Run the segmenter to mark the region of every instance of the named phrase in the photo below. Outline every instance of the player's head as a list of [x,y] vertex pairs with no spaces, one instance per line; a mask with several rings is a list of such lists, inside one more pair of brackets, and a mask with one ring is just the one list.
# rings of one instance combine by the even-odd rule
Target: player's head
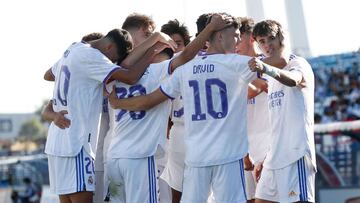
[[241,24],[240,29],[239,27],[240,32],[240,36],[241,40],[237,50],[236,52],[243,55],[247,55],[248,51],[248,50],[253,49],[254,39],[252,36],[252,34],[255,24],[253,19],[248,17],[239,17],[238,20]]
[[265,20],[256,24],[253,31],[253,37],[257,43],[258,43],[259,47],[264,54],[268,56],[272,56],[276,54],[278,54],[284,50],[284,33],[281,25],[279,22],[272,20]]
[[101,38],[105,36],[101,33],[99,32],[94,32],[89,34],[88,34],[82,37],[81,41],[86,42],[88,42],[100,39]]
[[197,20],[196,23],[197,27],[197,31],[196,36],[205,28],[207,24],[209,19],[214,13],[206,13],[201,15],[200,15]]
[[104,37],[100,40],[101,45],[99,46],[99,50],[113,62],[120,62],[124,59],[125,59],[129,52],[132,50],[133,46],[132,39],[130,34],[128,31],[121,29],[113,29]]
[[[240,32],[239,30],[240,24],[236,18],[235,17],[225,13],[218,13],[220,14],[232,18],[232,23],[230,24],[226,27],[220,30],[215,32],[210,36],[209,40],[210,48],[220,53],[235,53],[236,49],[240,42]],[[210,17],[207,22],[210,23],[211,19]]]
[[135,48],[136,47],[140,44],[152,34],[155,28],[155,23],[151,17],[146,15],[137,13],[133,13],[128,16],[125,20],[122,26],[122,29],[129,31],[133,39]]
[[[214,13],[206,13],[201,15],[200,15],[197,20],[196,22],[197,28],[197,32],[195,36],[198,36],[201,31],[205,28],[209,19],[213,14]],[[206,50],[208,47],[208,42],[207,42],[203,49]]]
[[161,32],[163,32],[168,35],[175,41],[177,45],[177,49],[175,51],[176,53],[184,50],[186,45],[189,44],[190,40],[190,37],[189,32],[187,27],[183,24],[180,25],[179,21],[176,19],[174,20],[170,20],[169,22],[161,26]]
[[159,54],[155,56],[152,62],[153,63],[158,63],[169,59],[173,57],[174,53],[174,51],[170,48],[166,48],[162,50]]

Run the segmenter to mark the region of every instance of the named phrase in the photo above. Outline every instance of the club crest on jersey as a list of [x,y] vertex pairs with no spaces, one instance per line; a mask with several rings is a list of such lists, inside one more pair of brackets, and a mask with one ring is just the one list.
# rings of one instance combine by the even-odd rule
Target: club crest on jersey
[[93,177],[91,176],[89,176],[88,180],[88,184],[92,185],[94,182]]

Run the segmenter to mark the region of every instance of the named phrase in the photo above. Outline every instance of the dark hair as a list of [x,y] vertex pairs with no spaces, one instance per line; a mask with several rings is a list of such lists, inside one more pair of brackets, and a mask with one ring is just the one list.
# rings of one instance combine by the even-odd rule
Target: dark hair
[[239,29],[241,34],[247,33],[248,34],[252,34],[253,30],[255,26],[254,20],[252,18],[246,17],[238,17],[237,19],[240,23],[241,24]]
[[180,25],[179,21],[176,19],[169,21],[161,27],[161,32],[163,32],[168,35],[178,34],[183,38],[185,46],[190,43],[190,37],[189,32],[187,27],[183,24]]
[[99,32],[94,32],[89,34],[88,34],[82,37],[81,41],[86,42],[88,42],[99,39],[105,36],[101,33]]
[[169,58],[172,58],[174,54],[174,51],[170,48],[166,48],[164,49],[159,53],[161,54],[165,54],[169,56]]
[[109,40],[116,44],[117,48],[117,53],[119,57],[118,62],[120,62],[126,58],[126,57],[132,49],[133,48],[133,44],[131,36],[129,32],[125,30],[121,29],[112,29],[104,38],[110,39]]
[[155,27],[155,23],[151,17],[143,14],[136,13],[132,13],[127,17],[123,23],[122,28],[123,29],[128,30],[135,29],[133,28],[138,29],[151,26],[153,29],[154,31]]
[[196,23],[197,27],[197,31],[196,36],[205,28],[209,19],[213,14],[214,13],[206,13],[201,15],[200,15],[197,20]]
[[253,37],[256,41],[256,37],[263,37],[269,35],[269,34],[279,38],[281,43],[281,46],[283,46],[284,36],[282,27],[280,23],[276,21],[272,20],[265,20],[256,24],[253,30]]

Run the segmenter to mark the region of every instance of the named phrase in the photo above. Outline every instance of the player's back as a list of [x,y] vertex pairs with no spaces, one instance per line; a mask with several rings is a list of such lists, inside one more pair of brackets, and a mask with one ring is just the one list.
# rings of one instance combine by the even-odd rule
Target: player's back
[[93,48],[89,44],[79,43],[73,43],[65,52],[62,58],[53,66],[52,71],[55,76],[55,83],[53,95],[53,109],[57,112],[63,110],[67,111],[66,117],[71,120],[71,124],[69,128],[63,130],[59,128],[52,123],[49,130],[49,135],[47,139],[46,153],[61,156],[75,156],[81,150],[82,146],[93,156],[94,156],[90,146],[91,139],[97,135],[97,128],[101,109],[102,93],[103,88],[102,83],[107,77],[109,73],[117,67],[98,50]]
[[[175,71],[174,76],[179,81],[181,93],[183,99],[185,114],[185,127],[186,163],[191,166],[203,166],[216,165],[230,162],[242,158],[247,152],[246,112],[247,84],[256,77],[256,74],[251,72],[246,64],[250,58],[245,56],[240,56],[236,54],[214,54],[212,55],[205,55],[201,57],[197,57]],[[166,93],[169,87],[162,85]]]
[[[115,109],[109,108],[110,122],[110,128],[113,129],[110,146],[108,153],[108,158],[142,158],[154,155],[159,144],[164,145],[165,143],[167,122],[170,114],[170,102],[168,101],[146,111],[137,111],[137,112],[120,109]],[[153,91],[158,88],[161,80],[165,79],[168,75],[168,69],[169,61],[165,61],[160,63],[150,65],[140,80],[134,85],[129,85],[118,82],[115,83],[116,87],[116,91],[119,98],[125,98],[140,95],[144,95]]]

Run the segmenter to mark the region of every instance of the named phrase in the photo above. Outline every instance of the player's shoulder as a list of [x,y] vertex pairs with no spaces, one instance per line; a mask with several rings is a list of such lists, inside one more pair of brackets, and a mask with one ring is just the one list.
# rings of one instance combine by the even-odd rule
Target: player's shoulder
[[289,62],[290,66],[300,66],[305,68],[306,67],[312,68],[311,67],[308,61],[304,58],[303,57],[292,54],[289,57]]

